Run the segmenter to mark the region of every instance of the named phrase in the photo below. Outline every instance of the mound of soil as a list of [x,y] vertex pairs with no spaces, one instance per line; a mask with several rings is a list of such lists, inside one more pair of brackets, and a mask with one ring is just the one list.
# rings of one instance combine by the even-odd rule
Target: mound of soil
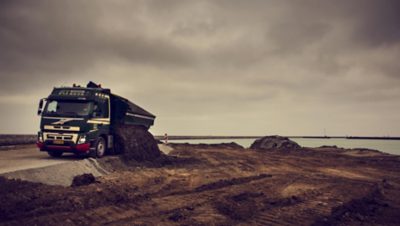
[[90,174],[85,174],[79,175],[74,177],[72,182],[71,187],[75,187],[87,185],[91,184],[96,182],[96,180],[93,174],[89,173]]
[[129,125],[120,125],[116,128],[115,139],[115,148],[117,153],[122,153],[122,159],[130,161],[130,160],[143,161],[151,161],[156,159],[160,157],[161,153],[158,147],[157,142],[154,138],[153,135],[144,128],[139,126]]
[[300,149],[301,147],[300,145],[286,137],[276,136],[266,136],[256,140],[251,146],[250,148],[252,149],[265,150],[280,150],[287,151]]

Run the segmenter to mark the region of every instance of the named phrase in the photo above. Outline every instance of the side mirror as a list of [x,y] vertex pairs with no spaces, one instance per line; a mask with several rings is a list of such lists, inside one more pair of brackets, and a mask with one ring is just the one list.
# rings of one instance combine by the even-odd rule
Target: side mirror
[[41,99],[39,103],[37,114],[39,117],[42,113],[44,105],[44,100],[46,99]]
[[39,103],[39,109],[42,109],[43,107],[44,102],[42,98]]

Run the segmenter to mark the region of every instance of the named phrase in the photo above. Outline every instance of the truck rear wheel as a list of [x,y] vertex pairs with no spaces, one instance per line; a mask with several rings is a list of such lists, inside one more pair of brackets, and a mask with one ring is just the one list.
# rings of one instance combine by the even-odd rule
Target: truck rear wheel
[[64,152],[58,151],[49,151],[47,152],[49,156],[53,157],[57,157],[55,158],[60,157],[61,157],[63,153]]
[[104,138],[103,137],[99,137],[96,141],[94,149],[90,150],[90,154],[89,152],[90,157],[96,158],[100,158],[103,157],[106,151],[106,143]]

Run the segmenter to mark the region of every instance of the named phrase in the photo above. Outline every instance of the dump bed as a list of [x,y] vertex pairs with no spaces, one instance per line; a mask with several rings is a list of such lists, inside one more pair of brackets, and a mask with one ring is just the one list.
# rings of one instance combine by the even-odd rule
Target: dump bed
[[114,109],[111,120],[113,124],[117,125],[120,124],[137,125],[141,125],[147,128],[154,124],[155,116],[149,112],[137,105],[124,98],[114,94],[111,94],[111,105],[112,109]]

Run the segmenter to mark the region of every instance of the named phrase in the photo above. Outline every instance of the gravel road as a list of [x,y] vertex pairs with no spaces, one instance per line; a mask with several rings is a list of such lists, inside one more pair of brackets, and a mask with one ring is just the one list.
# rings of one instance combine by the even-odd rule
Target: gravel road
[[73,158],[73,155],[66,156],[63,158],[57,159],[49,157],[46,152],[40,152],[37,147],[33,145],[27,146],[16,146],[16,148],[12,150],[2,151],[0,153],[0,174],[16,171],[49,166],[59,164],[76,160],[76,158]]

